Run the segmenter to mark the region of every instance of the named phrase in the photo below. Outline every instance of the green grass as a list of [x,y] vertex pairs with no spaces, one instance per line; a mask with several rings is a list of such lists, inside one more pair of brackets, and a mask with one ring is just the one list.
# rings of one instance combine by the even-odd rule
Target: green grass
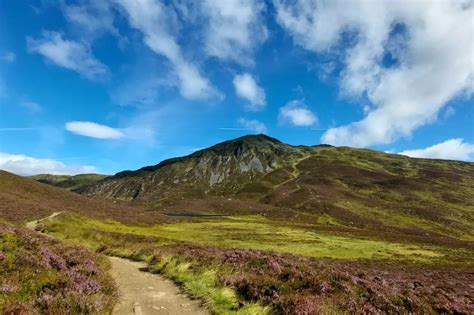
[[243,307],[239,307],[238,299],[234,291],[227,287],[220,287],[216,286],[217,281],[216,276],[216,271],[211,269],[196,273],[191,270],[191,264],[188,262],[180,262],[177,258],[170,256],[163,256],[156,262],[151,265],[151,271],[161,273],[173,279],[191,295],[204,300],[209,309],[214,313],[219,314],[267,314],[271,311],[269,307],[263,307],[256,303],[249,303]]
[[98,235],[96,231],[100,231],[145,236],[156,237],[156,245],[182,241],[196,244],[228,248],[245,248],[303,255],[310,257],[354,260],[359,259],[399,259],[425,262],[443,256],[442,249],[434,246],[428,247],[415,244],[394,243],[373,239],[362,239],[336,235],[310,230],[278,225],[270,220],[257,216],[243,216],[239,217],[229,217],[196,222],[186,222],[149,226],[131,226],[112,221],[104,222],[90,219],[76,218],[55,223],[49,230],[60,238],[76,239],[79,243],[86,239],[97,244],[104,243],[103,235]]
[[[235,292],[231,289],[225,286],[219,285],[216,276],[216,271],[212,269],[198,270],[194,270],[189,262],[182,262],[176,257],[168,256],[162,257],[157,261],[157,255],[147,254],[154,251],[159,247],[170,243],[165,239],[160,239],[160,241],[153,243],[148,251],[143,248],[135,248],[136,244],[121,243],[119,248],[115,247],[104,252],[108,255],[139,261],[144,261],[148,263],[152,272],[160,273],[173,280],[191,296],[200,299],[205,302],[206,306],[213,314],[257,315],[261,314],[264,315],[270,313],[271,308],[262,306],[257,303],[251,303],[241,306]],[[53,234],[59,238],[94,249],[98,249],[102,244],[112,244],[117,241],[112,235],[97,233],[97,230],[88,229],[87,226],[95,228],[102,223],[98,221],[91,222],[92,220],[77,219],[62,221],[58,223],[48,223],[55,232]],[[73,229],[70,227],[64,231],[60,229],[68,226],[70,224],[78,225]],[[102,224],[112,226],[117,223],[112,222]],[[137,232],[136,228],[132,228],[132,231]]]
[[[259,216],[220,217],[149,226],[131,226],[112,221],[101,221],[66,214],[44,223],[46,231],[58,238],[90,247],[108,255],[147,262],[151,271],[160,273],[173,280],[190,295],[203,301],[209,310],[216,314],[268,314],[279,307],[263,299],[257,299],[258,303],[242,294],[241,289],[232,282],[225,282],[234,275],[242,276],[242,271],[250,272],[252,288],[277,290],[291,301],[299,301],[293,292],[300,292],[306,284],[291,280],[281,280],[279,276],[268,271],[263,275],[255,271],[267,266],[268,261],[262,264],[262,253],[255,252],[235,264],[225,265],[219,255],[227,255],[218,248],[226,249],[230,248],[251,249],[296,254],[310,257],[336,259],[342,262],[353,260],[355,264],[361,263],[362,269],[367,268],[366,262],[381,264],[394,264],[402,269],[408,264],[421,270],[442,267],[450,268],[455,267],[457,262],[463,268],[471,267],[473,261],[469,251],[465,249],[457,249],[438,246],[384,241],[376,239],[355,237],[347,234],[341,235],[317,230],[318,224],[294,225],[289,222],[275,221]],[[288,272],[295,266],[299,266],[301,257],[295,256],[285,256],[287,260],[292,260]],[[323,310],[330,310],[335,304],[323,297],[328,304],[323,306]],[[319,276],[314,279],[317,289],[321,280]],[[331,216],[320,218],[326,223],[331,220]],[[338,280],[341,273],[335,273],[333,278]],[[321,271],[325,278],[327,272]],[[264,306],[271,305],[272,309]]]

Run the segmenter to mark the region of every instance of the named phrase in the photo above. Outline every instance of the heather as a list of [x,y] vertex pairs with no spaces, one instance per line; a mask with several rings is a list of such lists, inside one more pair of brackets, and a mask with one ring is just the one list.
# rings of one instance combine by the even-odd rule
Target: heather
[[[387,251],[383,253],[386,244],[373,240],[372,247],[359,248],[360,255],[354,255],[348,248],[349,243],[315,241],[310,244],[302,244],[302,240],[294,238],[300,235],[297,229],[288,223],[284,235],[280,235],[279,223],[273,223],[262,218],[240,218],[242,224],[230,224],[238,219],[220,218],[151,226],[123,225],[113,221],[101,222],[67,215],[43,225],[45,231],[65,240],[85,244],[105,254],[149,262],[149,271],[161,273],[173,279],[190,294],[203,300],[214,313],[244,312],[248,310],[264,312],[270,308],[272,313],[283,314],[349,313],[366,314],[395,313],[435,313],[468,314],[474,312],[472,260],[469,248],[450,249],[437,246],[422,250],[413,244],[401,243],[407,252]],[[300,246],[318,248],[323,255],[316,256],[291,254],[290,245],[296,253]],[[380,255],[370,256],[363,252],[373,248],[380,248]],[[275,244],[271,251],[261,245],[251,249],[247,248],[259,244]],[[266,224],[255,228],[255,221]],[[354,247],[358,248],[358,240],[353,238]],[[218,234],[224,243],[219,243]],[[335,235],[331,235],[336,240],[341,240]],[[278,246],[284,249],[278,253]]]
[[[427,314],[431,313],[452,314],[471,314],[474,310],[474,273],[468,269],[413,264],[378,262],[366,260],[349,261],[308,258],[302,256],[241,249],[224,249],[186,244],[175,244],[158,247],[149,246],[139,247],[148,240],[136,238],[125,243],[130,248],[121,248],[119,242],[100,248],[106,254],[148,261],[150,271],[161,273],[173,279],[189,293],[205,300],[211,309],[220,314],[254,309],[258,305],[267,306],[269,309],[259,308],[260,314],[268,311],[274,314],[329,314],[340,313],[363,314],[393,314],[404,313]],[[223,291],[228,297],[216,303],[216,295],[222,295]],[[123,234],[121,240],[128,239]],[[133,242],[135,250],[130,249]]]
[[0,218],[7,222],[24,224],[29,221],[40,219],[48,216],[54,212],[61,212],[66,211],[96,218],[104,219],[112,217],[116,220],[132,223],[147,222],[152,223],[163,222],[163,216],[158,214],[151,215],[139,209],[126,205],[121,205],[114,203],[91,199],[72,192],[35,181],[31,179],[22,177],[0,170]]
[[275,313],[284,314],[306,314],[344,312],[364,314],[391,313],[438,313],[467,314],[474,311],[473,299],[474,295],[474,274],[468,270],[456,270],[424,266],[389,263],[376,263],[369,261],[344,261],[320,260],[294,255],[269,253],[260,251],[235,249],[227,250],[190,245],[164,246],[156,252],[150,264],[152,269],[163,270],[163,261],[170,263],[169,257],[175,257],[175,264],[188,264],[198,272],[206,270],[211,266],[216,270],[218,282],[235,290],[242,304],[258,301],[266,305],[271,305]]
[[58,241],[28,230],[0,223],[0,313],[11,314],[29,314],[33,313],[56,314],[101,314],[110,312],[115,302],[117,295],[112,279],[105,272],[108,266],[107,261],[83,247],[62,244]]

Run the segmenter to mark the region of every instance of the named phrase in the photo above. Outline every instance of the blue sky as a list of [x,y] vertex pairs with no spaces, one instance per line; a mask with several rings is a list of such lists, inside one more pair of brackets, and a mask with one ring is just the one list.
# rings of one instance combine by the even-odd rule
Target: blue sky
[[0,168],[24,175],[39,173],[71,174],[85,172],[112,173],[154,164],[166,158],[188,154],[197,149],[250,133],[265,133],[288,143],[311,145],[322,143],[370,148],[413,156],[467,160],[474,159],[474,111],[472,93],[474,89],[474,1],[375,1],[225,0],[185,1],[181,0],[27,1],[0,0]]

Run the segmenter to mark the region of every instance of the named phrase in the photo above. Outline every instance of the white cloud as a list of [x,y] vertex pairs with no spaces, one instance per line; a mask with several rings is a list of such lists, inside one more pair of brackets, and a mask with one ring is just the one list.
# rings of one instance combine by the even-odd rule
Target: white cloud
[[[474,69],[472,59],[474,53],[472,20],[474,15],[474,5],[468,1],[414,1],[408,0],[352,1],[334,0],[329,2],[316,0],[308,1],[299,0],[290,2],[281,0],[275,0],[278,21],[293,37],[295,42],[308,50],[320,53],[341,56],[344,67],[340,81],[341,93],[347,96],[366,97],[371,104],[364,119],[344,126],[330,129],[322,136],[322,142],[338,145],[366,146],[391,143],[401,137],[409,136],[417,128],[435,120],[440,109],[452,98],[466,91],[473,93]],[[344,46],[340,45],[342,38],[352,34],[353,44]],[[398,62],[388,66],[382,62],[388,53]],[[335,49],[342,47],[346,50],[342,54]]]
[[64,39],[62,34],[57,32],[44,31],[41,38],[35,39],[28,37],[27,39],[28,51],[40,54],[47,59],[57,65],[76,72],[89,79],[97,79],[104,76],[107,72],[107,67],[94,57],[88,43]]
[[234,76],[233,82],[236,94],[241,98],[245,99],[249,102],[248,107],[249,110],[256,111],[262,110],[266,104],[266,98],[264,90],[260,87],[252,76],[248,72],[243,74]]
[[175,73],[179,81],[180,92],[185,98],[203,100],[223,97],[200,72],[197,66],[187,61],[183,55],[181,48],[177,42],[175,35],[177,27],[173,11],[160,2],[145,0],[116,0],[127,14],[130,25],[142,32],[144,43],[154,52],[167,58],[172,65]]
[[117,129],[107,126],[98,124],[93,122],[83,121],[72,121],[65,124],[65,129],[75,134],[99,139],[118,139],[123,137],[124,133]]
[[453,107],[451,106],[447,106],[443,114],[443,118],[446,119],[447,119],[452,116],[456,114],[456,109]]
[[459,160],[463,160],[468,161],[473,160],[474,156],[474,144],[464,142],[464,140],[460,138],[455,139],[451,139],[435,145],[422,149],[406,150],[398,153],[400,154],[418,158],[433,158],[440,159]]
[[251,120],[243,118],[239,118],[238,120],[238,124],[242,126],[245,130],[250,131],[257,134],[266,134],[267,132],[267,128],[265,124],[257,120]]
[[118,35],[118,31],[114,25],[114,15],[111,7],[109,1],[81,1],[80,4],[74,5],[63,5],[63,10],[65,18],[72,24],[78,27],[84,35],[95,37],[99,36],[106,32],[108,32],[114,35]]
[[6,52],[0,56],[0,60],[5,61],[3,62],[11,63],[15,61],[16,60],[16,56],[15,53],[11,52]]
[[304,102],[297,100],[293,100],[289,102],[284,106],[279,109],[279,120],[283,123],[288,122],[295,126],[310,126],[316,124],[318,121],[317,116],[309,110],[308,106]]
[[253,64],[253,54],[256,46],[266,40],[267,36],[267,30],[263,20],[263,14],[266,8],[264,3],[256,0],[206,0],[200,2],[202,13],[208,21],[205,32],[205,50],[208,55],[217,57],[224,60],[232,60],[245,65],[249,65]]
[[23,155],[17,155],[1,152],[0,153],[0,169],[20,175],[26,176],[29,175],[42,174],[65,175],[72,175],[82,173],[92,173],[97,172],[96,168],[92,166],[74,166],[66,165],[58,160],[48,159],[39,159]]

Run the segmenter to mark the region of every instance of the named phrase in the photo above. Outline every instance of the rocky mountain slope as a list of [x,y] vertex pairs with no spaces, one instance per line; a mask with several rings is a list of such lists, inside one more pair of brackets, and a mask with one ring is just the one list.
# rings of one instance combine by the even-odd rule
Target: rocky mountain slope
[[183,194],[187,196],[203,196],[207,194],[229,194],[241,191],[245,186],[278,169],[288,168],[293,161],[303,157],[307,148],[292,147],[268,136],[261,135],[257,136],[248,136],[221,143],[206,149],[198,151],[188,156],[166,160],[154,166],[145,167],[136,171],[125,171],[78,190],[79,192],[90,195],[127,200],[164,198]]
[[131,201],[154,210],[181,212],[205,212],[230,214],[245,213],[256,213],[283,219],[317,222],[330,227],[373,228],[396,228],[408,233],[453,236],[459,239],[470,240],[474,238],[474,163],[426,159],[417,159],[370,150],[322,145],[316,146],[292,146],[263,135],[247,136],[224,142],[184,157],[176,158],[134,171],[125,171],[82,188],[78,192],[91,196]]

